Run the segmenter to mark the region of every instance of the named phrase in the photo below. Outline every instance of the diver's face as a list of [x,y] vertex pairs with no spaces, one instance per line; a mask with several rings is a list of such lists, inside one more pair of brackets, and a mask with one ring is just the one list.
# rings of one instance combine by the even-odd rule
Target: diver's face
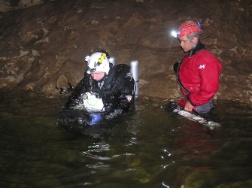
[[91,75],[92,79],[98,81],[102,80],[104,78],[105,74],[105,72],[101,72],[95,71],[96,72],[92,72]]
[[190,40],[186,37],[188,36],[183,36],[179,38],[180,42],[180,45],[184,52],[189,52],[193,47],[193,41]]

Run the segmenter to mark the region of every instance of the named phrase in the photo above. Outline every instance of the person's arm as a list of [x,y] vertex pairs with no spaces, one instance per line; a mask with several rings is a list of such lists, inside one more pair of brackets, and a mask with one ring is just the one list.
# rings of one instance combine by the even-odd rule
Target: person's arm
[[127,75],[124,79],[124,84],[122,84],[120,90],[121,94],[120,101],[120,108],[124,109],[123,110],[128,112],[129,111],[133,110],[134,106],[134,92],[135,82],[133,78],[129,75]]
[[198,92],[190,94],[188,97],[189,100],[193,106],[198,106],[203,104],[211,100],[217,91],[219,86],[219,77],[221,69],[221,65],[217,59],[212,55],[210,54],[198,60],[197,64],[199,77],[201,78],[200,85],[200,89]]
[[83,79],[77,84],[72,93],[69,97],[68,100],[64,106],[64,108],[70,109],[75,107],[77,105],[83,103],[82,94],[83,94],[87,91],[90,86],[89,82],[90,76],[90,74],[85,73]]

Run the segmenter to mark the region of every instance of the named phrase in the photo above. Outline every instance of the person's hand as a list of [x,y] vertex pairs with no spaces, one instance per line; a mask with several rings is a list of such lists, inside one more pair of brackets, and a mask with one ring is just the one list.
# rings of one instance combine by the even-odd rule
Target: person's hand
[[184,110],[190,112],[192,112],[194,107],[188,100],[185,104]]
[[181,61],[179,60],[178,60],[174,63],[173,68],[174,72],[177,73],[179,65]]

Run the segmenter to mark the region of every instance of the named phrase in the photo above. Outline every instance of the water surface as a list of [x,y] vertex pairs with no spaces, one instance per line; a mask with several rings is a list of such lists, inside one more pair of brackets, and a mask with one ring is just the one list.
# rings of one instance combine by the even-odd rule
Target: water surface
[[138,98],[135,114],[84,130],[68,130],[57,125],[56,113],[66,101],[66,97],[56,98],[48,98],[37,93],[28,93],[24,92],[12,93],[1,92],[0,117],[0,144],[1,148],[0,163],[0,187],[58,187],[62,188],[95,187],[103,188],[146,187],[157,188],[161,187],[178,188],[183,187],[192,188],[201,188],[252,187],[252,152],[251,148],[252,140],[252,128],[251,124],[252,110],[247,105],[232,101],[217,101],[211,116],[222,125],[220,128],[212,130],[197,123],[167,112],[159,107],[167,101]]

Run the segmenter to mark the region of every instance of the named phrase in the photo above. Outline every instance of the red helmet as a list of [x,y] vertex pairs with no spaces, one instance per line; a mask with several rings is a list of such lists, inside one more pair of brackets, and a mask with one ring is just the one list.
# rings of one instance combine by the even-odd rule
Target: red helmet
[[197,33],[201,34],[203,31],[199,22],[195,23],[197,22],[189,21],[187,21],[183,23],[179,28],[178,33],[178,37],[182,37],[195,32],[196,33]]

